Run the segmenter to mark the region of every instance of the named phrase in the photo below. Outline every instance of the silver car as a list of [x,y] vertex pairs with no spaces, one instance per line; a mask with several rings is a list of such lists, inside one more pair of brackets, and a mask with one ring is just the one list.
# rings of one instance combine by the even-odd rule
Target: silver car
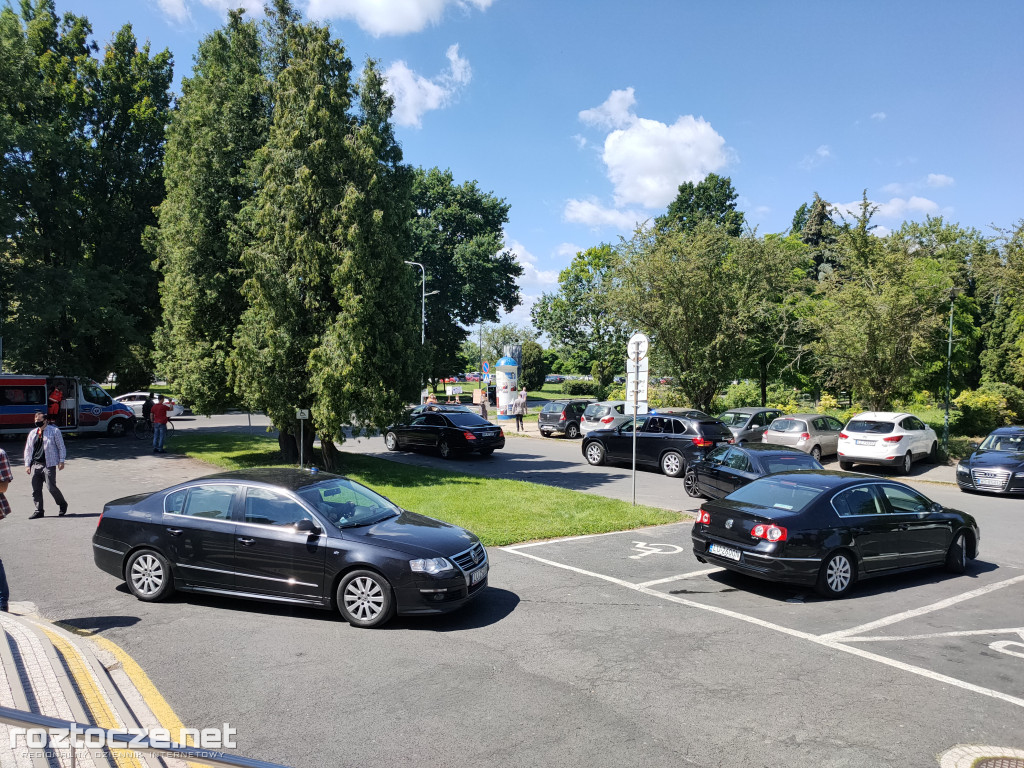
[[843,427],[842,423],[833,417],[822,414],[794,414],[775,419],[764,433],[763,442],[794,447],[810,454],[820,462],[823,455],[837,455],[839,437]]
[[589,404],[580,420],[580,431],[584,434],[597,429],[614,429],[630,420],[631,416],[626,415],[624,401],[606,401]]
[[739,444],[746,442],[761,442],[764,432],[769,424],[775,419],[784,415],[782,411],[774,408],[750,407],[741,407],[731,409],[719,415],[719,419],[725,423],[733,434],[735,442]]

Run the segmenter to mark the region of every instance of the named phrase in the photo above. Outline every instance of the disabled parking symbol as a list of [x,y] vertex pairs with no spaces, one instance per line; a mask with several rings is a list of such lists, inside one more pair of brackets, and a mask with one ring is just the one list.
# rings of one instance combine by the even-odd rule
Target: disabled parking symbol
[[[1013,656],[1024,658],[1024,642],[1003,640],[990,643],[989,647],[993,650]],[[1020,632],[1021,640],[1024,640],[1024,631]]]
[[675,545],[664,543],[660,543],[648,544],[644,542],[633,541],[634,546],[633,549],[638,550],[640,554],[631,555],[629,559],[638,559],[649,555],[660,554],[676,554],[683,551],[682,547]]

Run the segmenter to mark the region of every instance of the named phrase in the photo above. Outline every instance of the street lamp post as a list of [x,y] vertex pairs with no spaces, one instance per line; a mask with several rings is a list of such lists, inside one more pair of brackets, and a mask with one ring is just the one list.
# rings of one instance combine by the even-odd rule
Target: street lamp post
[[960,291],[954,287],[950,293],[950,311],[948,337],[946,386],[945,397],[945,409],[943,435],[942,438],[943,448],[948,450],[950,402],[951,368],[951,361],[953,337],[953,320],[955,303],[955,299]]
[[426,320],[425,309],[425,300],[427,296],[437,295],[438,291],[433,291],[428,294],[425,290],[425,266],[421,263],[407,260],[403,263],[419,267],[421,271],[421,346],[425,345],[425,324]]

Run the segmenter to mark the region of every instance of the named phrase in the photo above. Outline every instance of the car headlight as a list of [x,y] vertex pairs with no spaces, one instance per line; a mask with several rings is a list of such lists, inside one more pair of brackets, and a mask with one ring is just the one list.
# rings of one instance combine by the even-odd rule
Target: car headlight
[[453,570],[453,566],[444,558],[430,558],[426,559],[417,559],[409,561],[410,567],[413,572],[435,574],[449,570]]
[[958,464],[957,469],[957,473],[968,474],[969,474],[969,469],[965,466],[961,464]]
[[1015,478],[1024,478],[1024,472],[1016,472],[1014,475]]

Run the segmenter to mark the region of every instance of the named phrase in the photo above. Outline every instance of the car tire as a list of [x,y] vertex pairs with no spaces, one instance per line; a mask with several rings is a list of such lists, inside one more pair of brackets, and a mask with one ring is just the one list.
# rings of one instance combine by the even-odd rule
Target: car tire
[[142,549],[132,554],[126,563],[125,572],[125,581],[130,591],[140,600],[147,602],[156,602],[168,598],[174,591],[173,577],[169,561],[162,555],[154,550]]
[[963,532],[959,532],[954,539],[949,548],[945,560],[945,567],[947,571],[956,574],[963,574],[966,570],[967,552],[966,537]]
[[118,418],[113,420],[108,424],[107,433],[109,436],[118,438],[125,437],[127,433],[128,420],[124,418]]
[[811,457],[816,461],[820,463],[822,456],[822,452],[820,446],[815,445],[810,452]]
[[852,462],[840,460],[839,463],[841,470],[846,471],[851,471],[855,463]]
[[831,554],[822,565],[816,588],[819,594],[830,599],[840,598],[848,595],[856,580],[856,567],[851,553],[845,550],[840,550]]
[[931,448],[928,455],[928,461],[931,463],[938,463],[938,453],[937,442],[933,441]]
[[901,464],[899,468],[900,473],[904,475],[909,475],[912,469],[913,461],[912,453],[909,450],[904,456]]
[[700,498],[702,495],[699,490],[699,485],[696,473],[691,469],[685,473],[683,481],[684,489],[688,496],[695,498]]
[[441,458],[446,459],[450,459],[452,456],[452,450],[450,445],[446,439],[442,438],[437,445]]
[[672,451],[668,451],[662,457],[660,461],[660,466],[662,473],[669,477],[678,477],[685,474],[687,468],[686,463],[682,456],[678,452]]
[[389,451],[396,451],[400,450],[400,445],[396,434],[392,431],[388,431],[385,436],[385,445]]
[[584,452],[585,457],[589,464],[596,466],[602,466],[605,462],[606,454],[605,450],[601,444],[597,442],[592,442],[585,447]]
[[489,457],[493,454],[494,450],[493,448],[488,448],[486,449],[481,449],[479,452],[481,456],[485,457]]
[[575,423],[571,423],[567,425],[565,432],[565,437],[569,439],[576,439],[579,435],[579,427]]
[[371,628],[378,627],[390,620],[394,611],[394,600],[391,585],[384,577],[374,571],[364,570],[356,570],[345,575],[338,586],[336,598],[339,611],[344,619],[355,628]]

